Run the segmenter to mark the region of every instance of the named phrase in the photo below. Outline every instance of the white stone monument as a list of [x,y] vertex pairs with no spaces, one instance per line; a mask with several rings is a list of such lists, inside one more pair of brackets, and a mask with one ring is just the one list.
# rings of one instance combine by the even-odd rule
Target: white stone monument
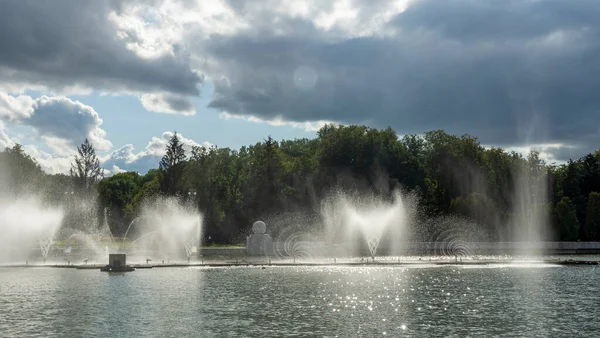
[[258,221],[253,224],[252,229],[253,233],[248,236],[247,239],[246,247],[248,255],[253,256],[257,256],[270,255],[272,251],[273,245],[272,239],[270,235],[266,233],[266,224],[262,221]]

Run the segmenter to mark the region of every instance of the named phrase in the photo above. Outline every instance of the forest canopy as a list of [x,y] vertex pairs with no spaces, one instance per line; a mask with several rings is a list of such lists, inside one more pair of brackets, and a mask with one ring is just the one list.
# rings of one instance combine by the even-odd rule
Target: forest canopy
[[[545,163],[535,151],[525,155],[496,148],[484,148],[476,137],[468,135],[456,136],[440,130],[400,137],[391,128],[377,129],[356,125],[344,126],[328,125],[320,129],[316,138],[277,141],[269,137],[257,143],[236,149],[198,146],[186,154],[176,132],[165,150],[165,155],[157,166],[146,173],[125,172],[103,177],[92,145],[86,139],[78,149],[71,175],[48,175],[42,172],[39,165],[17,145],[0,152],[0,161],[4,198],[33,193],[40,193],[48,203],[63,203],[67,195],[93,196],[99,217],[104,217],[101,211],[107,208],[107,221],[114,234],[122,235],[130,222],[138,215],[143,202],[158,195],[177,196],[193,204],[204,216],[204,238],[219,243],[233,243],[241,241],[254,221],[288,213],[317,214],[318,204],[332,189],[387,194],[396,189],[418,196],[418,217],[428,218],[450,215],[459,215],[470,219],[483,229],[489,229],[494,233],[501,233],[514,212],[514,197],[517,189],[530,184],[534,188],[525,190],[531,199],[547,208],[554,239],[571,241],[580,240],[600,240],[600,152],[592,153],[560,165]],[[527,180],[519,181],[520,173],[526,173]]]

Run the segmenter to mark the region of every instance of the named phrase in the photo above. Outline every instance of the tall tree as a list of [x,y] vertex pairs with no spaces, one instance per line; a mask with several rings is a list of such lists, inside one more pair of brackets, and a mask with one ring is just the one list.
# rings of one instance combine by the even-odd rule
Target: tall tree
[[176,132],[175,132],[166,146],[166,152],[159,164],[159,168],[163,174],[161,185],[161,189],[163,192],[171,195],[177,193],[177,188],[180,183],[180,180],[182,176],[186,157],[184,148],[184,143],[181,142]]
[[75,157],[74,161],[71,165],[70,174],[75,184],[76,188],[84,191],[88,191],[98,182],[103,178],[103,171],[100,165],[100,163],[93,146],[86,137],[84,142],[77,149],[78,153]]
[[169,141],[166,147],[166,153],[162,158],[159,165],[159,169],[163,171],[167,171],[182,162],[186,160],[185,152],[183,146],[185,145],[179,139],[176,131]]

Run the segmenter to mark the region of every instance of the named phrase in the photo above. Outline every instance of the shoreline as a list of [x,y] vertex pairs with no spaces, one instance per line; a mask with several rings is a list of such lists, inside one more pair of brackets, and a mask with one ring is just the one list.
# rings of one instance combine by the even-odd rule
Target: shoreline
[[[569,259],[567,260],[549,260],[531,261],[509,260],[480,260],[456,261],[452,260],[442,261],[377,261],[366,262],[364,261],[356,262],[317,262],[223,262],[185,263],[155,264],[129,264],[132,268],[139,269],[172,268],[201,267],[311,267],[394,267],[429,266],[475,266],[498,265],[513,265],[517,266],[521,264],[542,265],[579,266],[596,265],[600,265],[600,260],[577,260]],[[6,265],[0,264],[0,268],[55,268],[85,270],[99,270],[107,265],[105,264],[17,264]]]

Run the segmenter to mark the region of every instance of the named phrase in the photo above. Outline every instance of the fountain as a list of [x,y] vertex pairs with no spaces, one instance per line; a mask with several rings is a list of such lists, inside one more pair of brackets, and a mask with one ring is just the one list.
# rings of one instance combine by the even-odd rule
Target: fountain
[[409,219],[409,213],[404,204],[402,195],[396,191],[391,199],[373,196],[363,196],[339,193],[332,196],[324,201],[322,207],[322,214],[325,224],[326,238],[334,242],[341,240],[349,244],[350,251],[356,251],[355,238],[358,234],[361,239],[362,245],[366,244],[371,260],[375,259],[383,234],[388,238],[387,245],[388,251],[394,253],[398,250],[402,240],[405,240],[405,229]]
[[549,210],[547,204],[547,179],[545,169],[540,163],[535,153],[531,153],[526,161],[520,162],[516,171],[515,190],[513,198],[513,206],[511,215],[512,235],[511,240],[515,242],[519,243],[518,249],[519,253],[528,256],[539,256],[541,253],[543,241],[548,239]]
[[51,247],[54,243],[53,235],[49,236],[38,239],[38,242],[42,256],[44,262],[46,262],[47,256],[49,251]]
[[196,239],[192,237],[192,238],[186,241],[185,240],[184,246],[187,259],[188,263],[189,263],[193,254],[197,253],[197,243]]
[[42,258],[45,263],[54,241],[54,237],[62,222],[63,218],[63,211],[57,208],[45,207],[38,198],[31,197],[26,198],[22,198],[9,202],[0,203],[0,234],[0,248],[1,260],[16,261],[20,260],[24,261],[28,259],[32,246],[38,246]]
[[145,203],[142,207],[141,215],[130,223],[125,233],[122,246],[131,254],[158,255],[163,258],[176,257],[184,255],[188,262],[198,251],[201,236],[202,216],[191,206],[185,205],[176,197],[161,198]]

